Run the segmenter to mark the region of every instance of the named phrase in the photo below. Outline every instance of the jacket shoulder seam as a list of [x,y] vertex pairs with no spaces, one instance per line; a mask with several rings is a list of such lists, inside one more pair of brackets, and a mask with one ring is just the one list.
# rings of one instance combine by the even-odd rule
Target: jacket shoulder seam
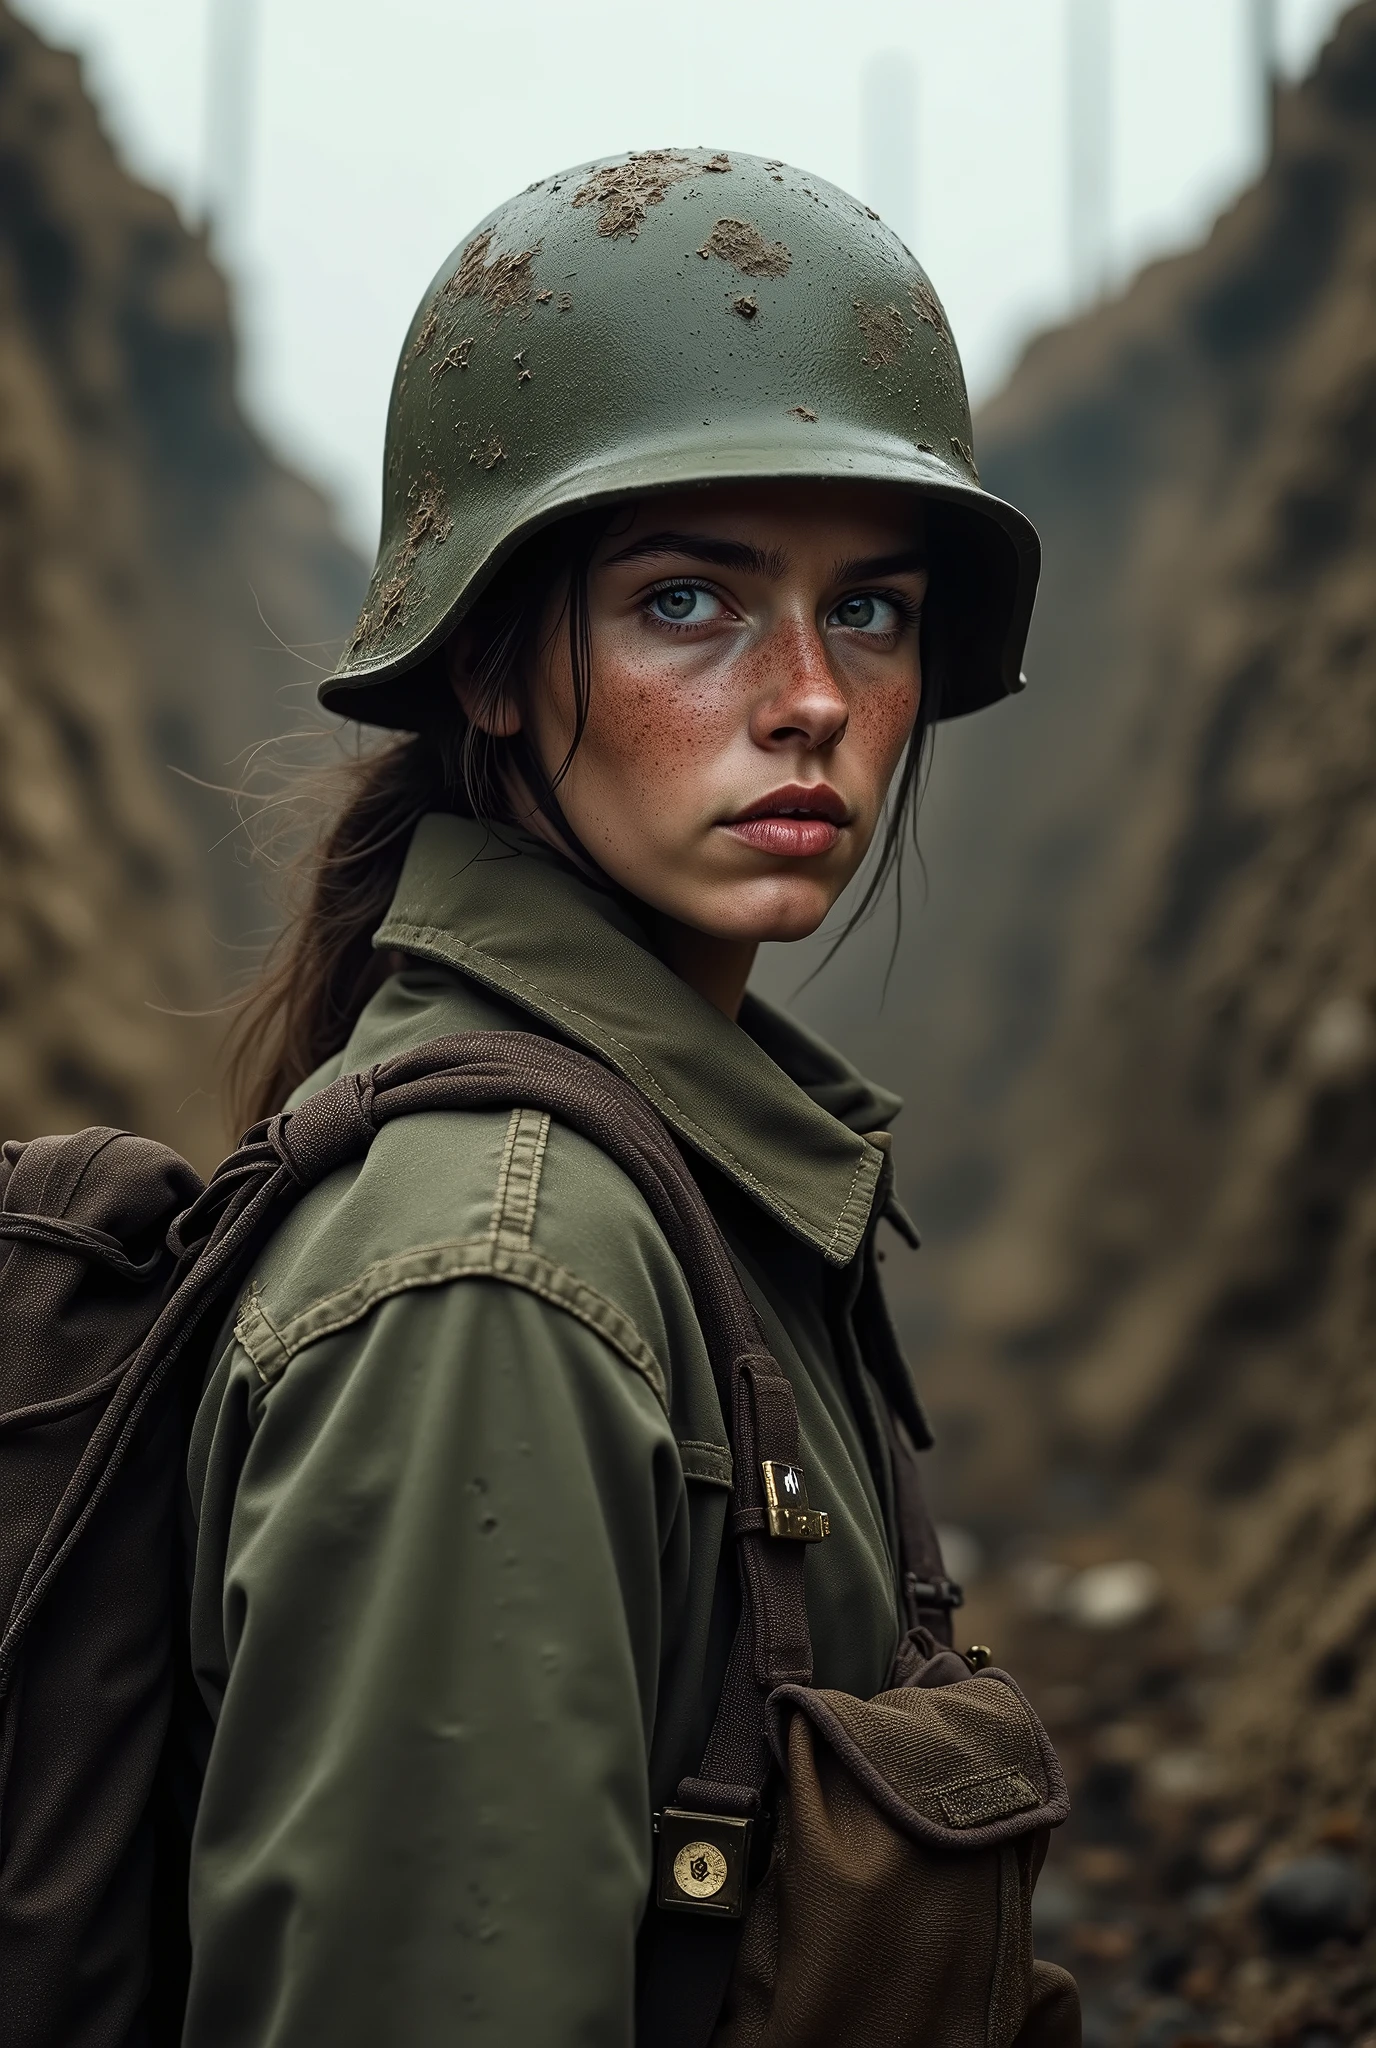
[[380,1303],[401,1293],[468,1279],[494,1279],[518,1286],[570,1314],[601,1337],[647,1383],[667,1412],[667,1378],[659,1359],[625,1311],[576,1274],[528,1246],[506,1242],[490,1231],[486,1236],[421,1247],[376,1262],[346,1286],[314,1302],[278,1325],[270,1318],[257,1291],[251,1287],[236,1320],[235,1335],[265,1385],[273,1386],[299,1351],[364,1319]]
[[489,1234],[494,1241],[512,1250],[526,1250],[531,1246],[539,1188],[551,1119],[549,1113],[518,1105],[511,1113],[500,1163]]

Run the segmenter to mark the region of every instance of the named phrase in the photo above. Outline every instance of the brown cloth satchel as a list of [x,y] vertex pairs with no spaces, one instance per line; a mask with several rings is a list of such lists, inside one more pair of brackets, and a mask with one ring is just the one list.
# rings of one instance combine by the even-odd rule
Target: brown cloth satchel
[[826,1521],[807,1501],[792,1388],[766,1349],[723,1238],[669,1130],[632,1087],[585,1055],[532,1033],[490,1032],[437,1040],[365,1074],[350,1074],[251,1131],[206,1185],[168,1149],[107,1128],[0,1147],[0,1962],[5,2048],[167,2048],[179,2041],[187,1969],[186,1862],[193,1796],[178,1776],[177,1725],[189,1684],[177,1532],[187,1433],[214,1341],[258,1251],[306,1189],[365,1153],[382,1124],[407,1113],[523,1106],[546,1110],[603,1148],[638,1186],[685,1273],[707,1344],[736,1463],[731,1512],[742,1604],[718,1716],[699,1772],[658,1819],[657,1884],[642,1954],[637,2037],[643,2048],[860,2048],[1074,2048],[1079,2008],[1071,1979],[1030,1960],[1030,1893],[1049,1828],[1066,1816],[1065,1787],[1046,1736],[1012,1681],[938,1647],[953,1599],[919,1492],[912,1443],[891,1424],[909,1630],[887,1691],[869,1703],[814,1689],[803,1592],[805,1552]]
[[1031,1958],[1030,1896],[1044,1853],[1057,1773],[1041,1726],[1013,1682],[1002,1673],[950,1674],[937,1668],[960,1660],[933,1650],[906,1685],[865,1702],[834,1692],[781,1687],[768,1703],[772,1742],[786,1782],[770,1866],[749,1907],[722,2023],[712,2037],[715,2048],[843,2048],[862,2043],[921,2044],[925,2047],[1060,2048],[1079,2039],[1079,1996],[1066,1973]]

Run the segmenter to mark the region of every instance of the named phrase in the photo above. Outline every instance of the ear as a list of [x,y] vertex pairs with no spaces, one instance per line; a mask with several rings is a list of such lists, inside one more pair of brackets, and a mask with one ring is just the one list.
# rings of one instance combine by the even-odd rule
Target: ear
[[519,708],[504,694],[495,698],[478,683],[473,674],[471,658],[471,636],[462,625],[450,638],[445,656],[450,687],[471,723],[494,738],[511,738],[522,728]]

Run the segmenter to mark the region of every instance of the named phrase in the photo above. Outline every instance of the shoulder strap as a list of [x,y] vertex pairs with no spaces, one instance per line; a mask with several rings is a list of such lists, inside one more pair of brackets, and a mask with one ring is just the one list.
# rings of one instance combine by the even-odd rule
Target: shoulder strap
[[[812,1663],[803,1587],[804,1543],[793,1539],[820,1521],[800,1493],[798,1423],[792,1388],[767,1349],[719,1228],[668,1129],[640,1092],[598,1062],[556,1041],[525,1032],[497,1031],[437,1039],[363,1074],[345,1074],[298,1106],[256,1125],[172,1226],[167,1242],[177,1261],[174,1284],[145,1338],[111,1380],[116,1382],[21,1582],[0,1643],[0,1698],[10,1681],[33,1618],[125,1461],[140,1423],[160,1388],[200,1353],[193,1341],[227,1307],[261,1245],[307,1188],[366,1153],[381,1126],[409,1113],[522,1106],[546,1110],[606,1151],[639,1189],[685,1273],[706,1344],[733,1452],[732,1527],[736,1542],[742,1608],[719,1710],[699,1773],[678,1788],[682,1808],[748,1822],[756,1814],[770,1765],[764,1712],[767,1695],[780,1683],[810,1684]],[[724,1993],[738,1924],[688,1921],[697,2013],[680,2010],[673,2040],[706,2041]],[[83,1242],[67,1227],[60,1232],[66,1248],[111,1263],[124,1257],[118,1244]],[[10,1217],[6,1233],[49,1241],[54,1229],[46,1220]],[[781,1476],[792,1502],[766,1499],[767,1487]]]
[[918,1455],[902,1419],[887,1405],[885,1415],[890,1449],[900,1553],[900,1579],[908,1628],[927,1628],[938,1643],[951,1646],[953,1639],[951,1612],[963,1604],[963,1589],[947,1576],[940,1541],[927,1504]]
[[[557,1041],[519,1032],[491,1032],[432,1042],[368,1074],[344,1077],[245,1142],[267,1146],[300,1186],[364,1150],[376,1130],[396,1116],[423,1111],[517,1105],[542,1108],[585,1135],[617,1162],[641,1192],[685,1273],[705,1338],[733,1455],[732,1523],[742,1604],[719,1707],[699,1771],[678,1785],[679,1810],[689,1815],[748,1822],[757,1815],[772,1759],[766,1731],[765,1700],[779,1684],[811,1684],[812,1656],[804,1596],[805,1539],[820,1519],[802,1503],[783,1512],[767,1496],[767,1473],[794,1474],[801,1485],[798,1418],[792,1388],[766,1347],[719,1227],[670,1132],[639,1091],[597,1062]],[[740,1920],[652,1912],[654,1922],[638,2004],[638,2035],[659,2048],[705,2048],[724,2000],[736,1950]],[[904,1581],[912,1622],[932,1619],[948,1641],[947,1586],[910,1442],[891,1417]],[[214,1181],[202,1201],[208,1208],[218,1199]]]
[[[767,1354],[722,1236],[670,1133],[639,1091],[585,1054],[537,1035],[507,1030],[437,1039],[364,1074],[346,1074],[292,1110],[255,1126],[174,1225],[168,1240],[179,1261],[177,1280],[151,1329],[125,1366],[25,1572],[0,1643],[1,1696],[33,1617],[118,1472],[149,1403],[186,1356],[192,1339],[237,1288],[252,1257],[306,1188],[365,1153],[381,1125],[411,1113],[519,1105],[544,1109],[580,1131],[618,1162],[644,1196],[688,1278],[728,1425],[745,1432],[737,1456],[743,1618],[733,1697],[750,1710],[751,1731],[724,1738],[723,1759],[747,1787],[764,1778],[763,1688],[788,1678],[806,1684],[811,1672],[799,1557],[793,1545],[773,1546],[765,1535],[760,1458],[797,1459],[796,1419],[787,1382]],[[7,1233],[21,1235],[28,1223],[7,1218]],[[92,1244],[87,1251],[108,1258],[112,1248]]]

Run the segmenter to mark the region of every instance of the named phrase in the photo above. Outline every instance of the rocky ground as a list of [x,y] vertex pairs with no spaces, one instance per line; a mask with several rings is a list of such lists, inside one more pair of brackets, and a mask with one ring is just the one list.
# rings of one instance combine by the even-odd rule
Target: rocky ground
[[[1093,2039],[1162,2048],[1181,2039],[1324,2045],[1376,2038],[1376,1381],[1376,158],[1376,5],[1348,14],[1311,80],[1281,99],[1273,163],[1201,250],[1150,271],[1115,306],[1038,344],[988,421],[985,468],[1040,519],[1050,564],[1038,686],[1064,701],[1036,715],[1047,760],[1084,717],[1096,787],[1077,796],[1054,765],[1062,845],[1090,849],[1050,882],[1054,819],[1022,843],[1023,876],[999,911],[1010,988],[1020,899],[1031,931],[1049,933],[1024,1019],[1032,1046],[1000,1064],[987,1049],[977,1140],[991,1166],[965,1227],[939,1232],[926,1271],[890,1261],[938,1424],[941,1509],[983,1553],[966,1625],[1027,1680],[1066,1755],[1077,1803],[1042,1890],[1043,1943],[1082,1975]],[[1115,699],[1091,718],[1091,688]]]

